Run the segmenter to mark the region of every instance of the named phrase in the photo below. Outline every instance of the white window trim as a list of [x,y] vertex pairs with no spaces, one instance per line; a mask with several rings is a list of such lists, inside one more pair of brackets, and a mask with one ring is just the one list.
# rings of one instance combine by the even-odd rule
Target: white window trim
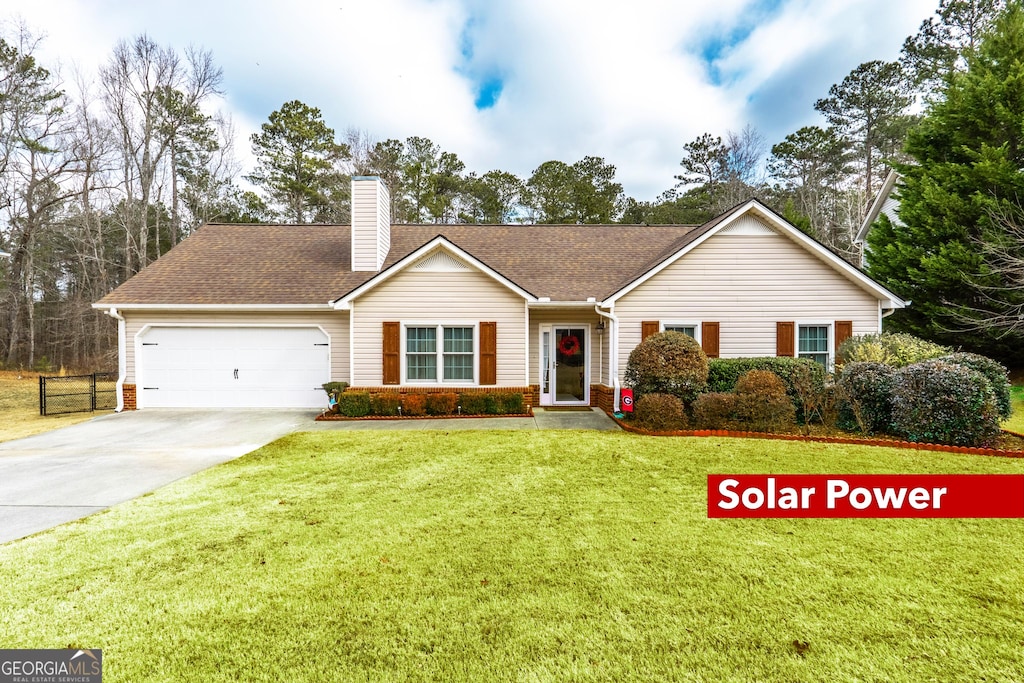
[[694,327],[695,331],[694,339],[698,342],[697,343],[702,345],[702,321],[670,321],[660,321],[660,332],[664,332],[669,327]]
[[794,322],[794,358],[801,358],[799,346],[800,340],[799,332],[801,327],[825,327],[828,329],[826,342],[827,352],[827,358],[826,371],[831,372],[834,368],[834,321],[803,320]]
[[[412,386],[433,386],[472,387],[479,386],[480,368],[480,338],[478,321],[453,321],[449,320],[439,321],[435,320],[421,321],[400,321],[400,348],[401,384]],[[456,328],[454,327],[473,328],[473,381],[469,382],[462,380],[443,380],[443,328]],[[434,327],[437,331],[437,347],[436,351],[437,361],[436,367],[438,378],[434,380],[410,380],[407,375],[407,328]]]

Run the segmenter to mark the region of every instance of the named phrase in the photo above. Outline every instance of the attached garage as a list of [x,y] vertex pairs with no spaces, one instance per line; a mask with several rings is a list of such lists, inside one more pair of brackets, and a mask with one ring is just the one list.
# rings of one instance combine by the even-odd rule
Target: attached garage
[[152,326],[140,331],[135,344],[137,399],[139,408],[320,408],[327,401],[321,385],[330,380],[330,339],[320,327],[223,327]]

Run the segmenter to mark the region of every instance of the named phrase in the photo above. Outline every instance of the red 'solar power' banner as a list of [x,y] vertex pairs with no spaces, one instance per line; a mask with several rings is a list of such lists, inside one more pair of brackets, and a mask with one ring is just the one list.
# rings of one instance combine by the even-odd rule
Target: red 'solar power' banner
[[708,477],[708,518],[1024,518],[1024,475],[1009,474],[875,475],[744,475],[712,474]]

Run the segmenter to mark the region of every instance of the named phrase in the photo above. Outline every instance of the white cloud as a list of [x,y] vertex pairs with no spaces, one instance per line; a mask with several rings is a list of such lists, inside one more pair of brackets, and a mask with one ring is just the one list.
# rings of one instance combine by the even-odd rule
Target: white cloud
[[[190,43],[210,49],[225,75],[226,100],[240,133],[237,149],[247,165],[248,135],[286,100],[299,99],[322,110],[325,120],[340,132],[352,125],[380,138],[422,135],[459,154],[478,173],[498,167],[525,175],[548,158],[572,162],[590,153],[618,166],[618,178],[632,195],[648,200],[673,184],[683,144],[705,131],[721,134],[751,124],[790,132],[814,117],[812,102],[863,60],[894,58],[902,41],[934,8],[934,0],[786,1],[737,45],[724,51],[716,65],[727,77],[720,86],[710,82],[698,51],[705,37],[725,32],[751,15],[754,0],[709,0],[705,2],[544,0],[322,0],[141,3],[131,0],[15,0],[14,10],[47,36],[43,60],[59,58],[93,68],[106,60],[116,40],[147,32],[159,43],[183,48]],[[493,108],[476,111],[473,77],[500,75],[505,87]],[[464,36],[472,37],[473,56],[468,65],[461,52]]]

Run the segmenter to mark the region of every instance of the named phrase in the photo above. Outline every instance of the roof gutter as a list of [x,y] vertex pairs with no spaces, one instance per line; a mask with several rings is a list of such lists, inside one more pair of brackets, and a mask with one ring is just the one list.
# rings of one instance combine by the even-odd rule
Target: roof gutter
[[105,313],[118,321],[118,355],[119,375],[115,387],[116,391],[117,403],[115,411],[119,413],[124,410],[123,389],[124,382],[126,378],[127,367],[126,350],[126,323],[125,319],[118,311],[116,307],[111,306]]
[[610,321],[609,366],[609,374],[611,375],[614,392],[613,407],[613,412],[619,412],[620,408],[620,400],[621,388],[619,380],[618,365],[618,319],[614,312],[614,304],[611,304],[607,312],[601,310],[601,305],[595,305],[594,310],[597,315],[606,318]]
[[333,308],[328,304],[181,304],[156,304],[134,303],[108,304],[100,302],[92,304],[92,308],[99,310],[144,310],[157,311],[161,310],[178,311],[176,310],[197,312],[214,311],[306,311],[329,310]]

